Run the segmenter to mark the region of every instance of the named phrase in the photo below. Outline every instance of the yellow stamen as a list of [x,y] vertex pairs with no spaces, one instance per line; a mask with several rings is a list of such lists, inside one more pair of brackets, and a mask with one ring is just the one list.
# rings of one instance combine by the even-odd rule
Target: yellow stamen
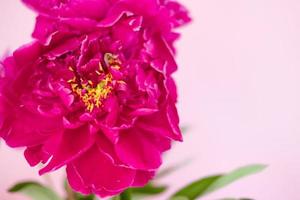
[[77,83],[70,79],[71,83],[70,82],[71,86],[73,92],[78,95],[78,96],[85,105],[86,106],[88,111],[92,112],[95,107],[99,108],[102,104],[102,101],[108,97],[108,95],[112,90],[113,89],[111,85],[112,81],[112,76],[111,74],[107,74],[104,79],[99,82],[95,87],[93,87],[93,83],[90,81],[86,82],[88,83],[81,84],[81,88]]
[[[113,90],[113,77],[111,73],[109,72],[104,72],[104,70],[102,65],[99,61],[99,70],[96,70],[95,73],[100,76],[104,73],[106,73],[103,79],[96,85],[90,80],[84,81],[81,76],[79,79],[78,75],[67,81],[70,85],[73,93],[75,93],[84,104],[89,112],[92,112],[95,108],[99,108],[102,106],[103,102]],[[108,53],[107,52],[104,56],[104,60],[107,65],[114,69],[119,70],[121,64],[119,60],[115,55]],[[73,72],[76,72],[74,68],[70,67],[69,66],[69,70]],[[119,81],[117,82],[126,84],[125,83],[124,81]]]

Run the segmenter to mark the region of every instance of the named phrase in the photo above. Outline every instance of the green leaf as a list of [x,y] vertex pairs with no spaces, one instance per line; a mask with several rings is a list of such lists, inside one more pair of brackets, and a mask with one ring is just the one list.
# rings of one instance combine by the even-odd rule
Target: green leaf
[[76,199],[79,200],[94,200],[95,198],[95,196],[94,195],[84,196],[77,193],[76,195]]
[[172,196],[172,200],[178,199],[178,197],[183,197],[188,199],[186,200],[193,200],[199,197],[201,197],[209,193],[211,193],[228,185],[246,176],[257,173],[265,169],[267,167],[264,165],[252,165],[244,167],[243,167],[224,175],[217,175],[204,178],[199,180],[192,183],[180,190]]
[[118,196],[112,197],[111,200],[128,200],[129,197],[130,199],[131,200],[139,200],[143,199],[147,196],[151,196],[159,194],[164,192],[167,188],[166,186],[157,186],[152,183],[150,183],[146,185],[147,186],[136,188],[131,188],[122,193]]
[[11,188],[10,187],[9,192],[14,193],[20,193],[25,195],[29,197],[33,200],[62,200],[54,191],[36,182],[22,182],[15,185]]
[[172,199],[170,200],[190,200],[186,197],[172,197]]
[[131,192],[130,190],[132,189],[128,189],[126,190],[120,194],[111,198],[111,200],[132,200]]
[[262,171],[267,167],[264,165],[248,165],[250,166],[246,166],[233,171],[221,177],[208,188],[205,193],[209,193],[213,192],[230,184],[242,178]]
[[200,196],[205,193],[205,192],[209,187],[211,185],[219,179],[223,175],[214,175],[216,176],[212,176],[201,179],[190,184],[179,191],[172,196],[172,200],[180,200],[180,198],[184,198],[188,200],[192,200]]
[[162,193],[165,191],[166,191],[167,187],[165,186],[156,186],[151,183],[150,183],[145,186],[140,188],[132,188],[130,189],[133,196],[134,195],[138,194],[141,195],[154,195]]

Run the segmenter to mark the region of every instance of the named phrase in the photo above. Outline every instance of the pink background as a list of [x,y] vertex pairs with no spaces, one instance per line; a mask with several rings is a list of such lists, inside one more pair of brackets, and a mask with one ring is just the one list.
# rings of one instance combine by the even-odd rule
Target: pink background
[[[255,199],[270,200],[295,200],[300,199],[300,102],[300,0],[182,0],[190,10],[194,19],[194,23],[182,29],[183,35],[181,41],[177,43],[179,49],[178,60],[181,69],[176,73],[180,97],[178,104],[183,125],[191,127],[185,137],[185,143],[174,145],[174,150],[166,156],[166,166],[186,160],[191,160],[190,164],[161,181],[173,185],[172,191],[190,181],[202,176],[227,171],[243,165],[255,163],[263,163],[269,165],[268,169],[262,173],[245,179],[203,199],[216,199],[222,197],[251,197]],[[29,36],[33,26],[34,15],[17,0],[0,0],[0,51],[17,48],[20,44],[30,40]],[[27,179],[38,179],[36,169],[29,168],[22,156],[22,152],[8,149],[4,143],[0,145],[0,200],[24,200],[25,198],[7,194],[5,190],[16,181]],[[59,181],[62,175],[54,175],[55,182]],[[164,197],[155,199],[167,199]]]

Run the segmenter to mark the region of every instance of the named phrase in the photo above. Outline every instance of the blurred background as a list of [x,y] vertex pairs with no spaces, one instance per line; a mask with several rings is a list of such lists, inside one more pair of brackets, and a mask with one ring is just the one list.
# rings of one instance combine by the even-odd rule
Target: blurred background
[[[181,125],[189,127],[183,144],[175,144],[173,149],[166,157],[165,167],[188,160],[190,164],[160,181],[172,185],[170,192],[200,177],[222,172],[226,172],[241,166],[258,163],[267,164],[268,168],[263,172],[240,181],[203,199],[210,200],[225,197],[249,197],[260,200],[296,200],[300,199],[300,78],[300,0],[181,0],[189,9],[194,20],[192,24],[180,30],[183,34],[181,40],[177,43],[179,70],[175,75],[179,90],[179,108],[181,119]],[[34,22],[34,13],[22,5],[20,0],[0,0],[0,52],[8,52],[29,41]],[[40,180],[44,182],[49,182],[46,178],[38,177],[37,170],[29,167],[22,155],[22,150],[10,150],[5,144],[0,143],[0,200],[25,200],[25,197],[6,193],[7,188],[19,180]],[[52,175],[52,180],[58,189],[62,177],[62,171]],[[165,200],[167,195],[156,199]]]

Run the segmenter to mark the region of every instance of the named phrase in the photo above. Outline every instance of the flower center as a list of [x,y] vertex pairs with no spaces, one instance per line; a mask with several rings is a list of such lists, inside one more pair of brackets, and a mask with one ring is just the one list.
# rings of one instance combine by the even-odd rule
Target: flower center
[[109,94],[113,91],[113,77],[109,69],[111,68],[119,71],[121,63],[119,59],[114,55],[107,52],[104,56],[104,62],[100,62],[97,70],[95,71],[97,78],[101,78],[99,79],[96,85],[92,80],[86,80],[82,78],[76,70],[72,66],[68,69],[74,73],[74,77],[68,81],[71,87],[73,93],[77,95],[84,104],[89,112],[92,112],[95,108],[99,108],[103,105],[103,101],[108,98]]

